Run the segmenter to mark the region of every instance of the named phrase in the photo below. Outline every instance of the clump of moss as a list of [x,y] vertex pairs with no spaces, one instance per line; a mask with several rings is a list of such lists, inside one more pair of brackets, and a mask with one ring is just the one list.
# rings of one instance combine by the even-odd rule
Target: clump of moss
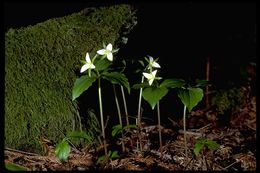
[[226,112],[231,111],[231,112],[235,111],[239,108],[244,104],[246,99],[245,94],[243,87],[234,87],[234,88],[222,90],[218,91],[212,99],[211,102],[212,106],[215,107],[219,114],[223,115]]
[[93,52],[97,50],[101,47],[103,42],[115,44],[120,38],[120,32],[122,28],[132,22],[135,15],[130,6],[125,4],[106,7],[92,8],[63,17],[51,19],[33,26],[24,27],[19,29],[9,29],[5,34],[5,145],[14,148],[27,150],[30,149],[35,152],[41,152],[41,147],[38,141],[40,136],[44,136],[56,142],[62,138],[62,134],[70,130],[78,128],[78,111],[75,104],[72,100],[71,92],[77,73],[80,68],[80,62],[85,56],[86,52]]

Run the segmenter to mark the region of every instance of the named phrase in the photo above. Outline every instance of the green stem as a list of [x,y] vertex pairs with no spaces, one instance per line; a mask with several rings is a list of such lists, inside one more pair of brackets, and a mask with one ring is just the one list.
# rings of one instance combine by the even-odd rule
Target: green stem
[[159,134],[160,150],[161,153],[162,151],[162,142],[161,129],[160,113],[160,111],[159,100],[157,103],[157,110],[158,120]]
[[127,106],[125,97],[124,92],[123,86],[119,86],[121,87],[121,91],[123,99],[125,113],[126,117],[126,121],[127,125],[129,125],[129,121],[128,114]]
[[[115,99],[117,109],[118,113],[119,121],[120,125],[123,126],[122,123],[122,118],[119,104],[117,96],[116,91],[115,85],[113,83],[113,88]],[[122,151],[125,152],[125,148],[123,140],[122,143]],[[123,139],[123,135],[122,133],[122,137]]]
[[105,134],[104,124],[103,115],[102,103],[101,88],[101,84],[100,77],[98,77],[98,91],[99,101],[100,111],[101,123],[102,131],[103,141],[105,153],[105,162],[108,158],[107,151],[106,141]]
[[184,105],[183,120],[184,135],[184,139],[185,153],[186,158],[187,156],[187,147],[186,132],[186,105]]
[[[141,106],[142,94],[143,88],[140,88],[139,99],[138,107],[138,111],[137,124],[140,129],[141,126]],[[144,76],[142,76],[141,83],[145,82],[144,81]]]
[[[128,112],[126,101],[124,91],[124,89],[122,85],[119,87],[121,87],[121,91],[123,100],[125,113],[126,118],[126,122],[128,126],[129,125],[129,121]],[[130,143],[133,148],[133,143],[131,139],[130,142]]]
[[[139,128],[140,131],[141,129],[141,106],[142,94],[142,90],[144,89],[140,88],[139,99],[138,109],[137,124]],[[137,135],[139,136],[140,144],[140,151],[142,151],[142,145],[141,138],[141,134]],[[144,76],[142,76],[141,83],[145,82],[144,81]]]

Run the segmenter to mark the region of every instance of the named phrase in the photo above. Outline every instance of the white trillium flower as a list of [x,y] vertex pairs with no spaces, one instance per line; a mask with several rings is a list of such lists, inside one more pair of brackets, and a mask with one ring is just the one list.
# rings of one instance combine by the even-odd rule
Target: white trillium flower
[[97,51],[98,54],[101,55],[106,55],[108,60],[111,61],[113,61],[112,46],[112,45],[110,42],[106,47],[106,49],[102,49]]
[[149,85],[151,86],[155,78],[157,71],[157,70],[152,71],[154,72],[148,73],[143,72],[145,73],[143,73],[144,77],[146,77],[148,80]]
[[94,69],[95,67],[95,66],[91,61],[88,53],[86,53],[86,58],[85,56],[86,62],[87,63],[83,65],[80,71],[82,73],[87,70],[90,69]]
[[153,60],[153,57],[149,56],[149,65],[148,69],[149,69],[153,67],[157,68],[161,68],[161,67],[157,62]]

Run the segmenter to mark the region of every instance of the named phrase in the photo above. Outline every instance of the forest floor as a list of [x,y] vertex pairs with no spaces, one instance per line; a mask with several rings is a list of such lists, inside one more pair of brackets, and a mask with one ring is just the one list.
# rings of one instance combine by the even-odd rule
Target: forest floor
[[[172,123],[172,127],[162,129],[163,147],[159,151],[158,136],[158,126],[147,126],[143,128],[143,151],[132,149],[130,145],[125,144],[126,152],[116,159],[109,160],[107,164],[96,164],[98,157],[103,151],[102,147],[99,151],[90,146],[80,150],[73,147],[67,162],[60,162],[54,153],[54,146],[49,145],[47,149],[46,155],[42,155],[6,148],[4,152],[5,158],[5,163],[14,163],[25,167],[29,170],[40,170],[42,171],[57,170],[143,170],[147,171],[160,170],[172,171],[177,170],[207,170],[230,171],[256,171],[256,96],[249,102],[238,110],[233,112],[229,115],[225,115],[224,120],[219,118],[217,112],[209,109],[205,110],[199,110],[191,112],[187,119],[187,143],[188,151],[186,157],[184,147],[184,140],[182,127],[182,120],[176,120],[168,119]],[[203,137],[217,142],[220,146],[217,150],[212,150],[205,148],[200,154],[196,156],[193,151],[194,146],[198,138]],[[226,123],[221,123],[225,120]]]

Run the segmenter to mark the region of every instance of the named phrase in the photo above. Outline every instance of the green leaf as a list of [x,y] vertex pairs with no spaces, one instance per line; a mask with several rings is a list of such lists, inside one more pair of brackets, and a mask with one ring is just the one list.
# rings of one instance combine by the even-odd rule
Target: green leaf
[[139,63],[144,67],[145,67],[145,65],[143,61],[142,60],[138,60]]
[[189,88],[185,89],[180,89],[178,93],[178,96],[181,100],[183,104],[187,107],[190,112],[191,112],[192,109],[202,100],[203,96],[203,90],[199,88]]
[[185,81],[181,79],[165,79],[160,85],[160,87],[173,88],[180,88],[184,86],[185,85]]
[[105,159],[105,155],[103,155],[99,157],[96,163],[97,164],[98,164],[104,160]]
[[207,140],[205,144],[206,144],[206,145],[209,149],[214,150],[218,149],[220,146],[221,145],[216,142],[211,140]]
[[67,141],[63,139],[61,142],[56,145],[55,150],[55,154],[59,159],[61,161],[67,161],[67,159],[70,153],[70,146]]
[[119,158],[118,151],[113,151],[110,157],[111,159],[115,158]]
[[143,95],[143,97],[151,106],[153,110],[155,106],[159,100],[160,100],[167,94],[168,90],[167,88],[163,87],[155,88],[157,87],[148,87],[150,88],[145,88],[142,95]]
[[125,76],[124,74],[117,72],[106,72],[102,73],[102,78],[107,80],[111,82],[113,84],[118,84],[125,87],[126,88],[127,88],[129,94],[130,92],[130,86],[128,80]]
[[122,130],[122,126],[123,125],[119,124],[112,127],[112,135],[113,137],[120,133]]
[[195,155],[198,156],[198,155],[203,148],[205,144],[206,140],[207,139],[201,138],[196,142],[196,143],[193,150]]
[[195,87],[204,87],[210,85],[210,82],[206,80],[201,80],[197,79],[196,82],[197,83]]
[[74,100],[78,97],[86,90],[91,86],[96,79],[97,78],[93,76],[91,77],[87,76],[89,75],[84,75],[77,79],[76,80],[73,87],[72,92],[72,100]]
[[27,171],[28,169],[28,168],[21,166],[17,164],[11,163],[5,163],[5,166],[7,170],[12,171]]
[[97,71],[101,71],[107,69],[111,64],[111,62],[105,58],[106,59],[101,59],[97,60],[95,64],[95,68]]
[[82,138],[87,139],[88,142],[92,142],[93,140],[93,138],[89,135],[86,133],[82,131],[83,132],[77,131],[71,131],[73,132],[69,132],[67,135],[67,137],[74,138]]
[[145,83],[135,84],[131,87],[134,89],[138,89],[147,87],[151,86],[146,82],[143,82]]
[[133,128],[137,128],[137,125],[133,124],[130,124],[125,126],[124,125],[123,130]]

